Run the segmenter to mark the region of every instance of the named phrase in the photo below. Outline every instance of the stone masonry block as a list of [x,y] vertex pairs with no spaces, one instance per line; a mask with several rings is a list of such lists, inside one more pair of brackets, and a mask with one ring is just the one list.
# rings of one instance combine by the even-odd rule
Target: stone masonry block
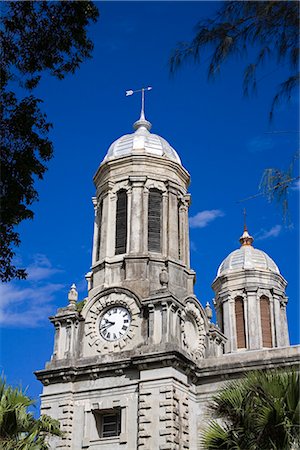
[[162,393],[172,392],[172,388],[170,387],[160,387],[159,392]]

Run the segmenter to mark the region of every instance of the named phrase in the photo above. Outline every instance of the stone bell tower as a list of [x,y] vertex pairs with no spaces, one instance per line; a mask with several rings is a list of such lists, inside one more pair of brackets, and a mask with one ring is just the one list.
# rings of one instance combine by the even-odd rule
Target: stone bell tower
[[188,211],[190,196],[187,192],[190,178],[188,173],[182,166],[176,151],[161,137],[150,133],[151,125],[143,116],[134,124],[135,133],[123,136],[111,145],[94,178],[97,191],[93,199],[95,210],[95,219],[92,269],[88,276],[90,296],[94,296],[100,291],[107,287],[117,286],[132,289],[139,295],[145,298],[161,289],[167,289],[171,293],[181,298],[192,295],[195,273],[190,269],[189,254]]
[[45,369],[35,373],[44,385],[42,397],[42,410],[61,421],[64,437],[51,443],[53,448],[69,449],[142,450],[197,449],[197,404],[194,381],[196,369],[204,359],[221,356],[226,338],[220,330],[211,323],[211,310],[209,306],[204,309],[194,295],[195,272],[190,268],[189,254],[188,211],[190,196],[187,191],[190,179],[188,172],[184,168],[177,153],[165,139],[150,132],[151,124],[146,120],[142,109],[140,118],[134,125],[134,133],[120,137],[111,145],[94,178],[97,193],[93,200],[95,214],[92,265],[87,275],[88,297],[79,303],[76,287],[72,286],[69,295],[69,305],[50,318],[56,329],[54,352]]
[[280,273],[279,269],[273,260],[264,252],[253,247],[253,237],[249,235],[246,225],[240,240],[241,247],[233,252],[223,261],[218,270],[217,276],[212,285],[216,295],[215,299],[217,318],[222,330],[228,339],[225,345],[225,353],[249,350],[254,350],[289,346],[289,339],[286,312],[287,298],[285,292],[287,282]]

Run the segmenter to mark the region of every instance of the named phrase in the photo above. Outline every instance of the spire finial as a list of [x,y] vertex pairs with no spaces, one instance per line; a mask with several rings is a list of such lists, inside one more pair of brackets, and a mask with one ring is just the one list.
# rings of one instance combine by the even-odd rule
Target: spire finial
[[152,88],[151,85],[147,87],[136,90],[130,90],[126,91],[126,96],[130,96],[134,94],[134,93],[141,92],[141,111],[139,120],[135,122],[133,126],[136,130],[141,127],[145,127],[148,130],[152,129],[151,128],[151,123],[145,119],[145,91],[149,91],[153,89]]
[[244,231],[247,231],[246,215],[246,208],[243,209],[244,224]]
[[244,225],[244,230],[243,234],[240,238],[239,240],[241,244],[241,246],[251,246],[254,240],[252,236],[249,235],[247,227],[246,218],[246,208],[243,209]]
[[78,299],[78,294],[77,289],[75,284],[73,283],[70,290],[68,294],[69,305],[69,309],[76,309],[76,303]]

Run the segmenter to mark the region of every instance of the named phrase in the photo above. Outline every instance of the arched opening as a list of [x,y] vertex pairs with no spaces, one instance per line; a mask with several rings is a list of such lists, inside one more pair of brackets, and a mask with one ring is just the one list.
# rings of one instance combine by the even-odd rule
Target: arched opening
[[244,303],[243,298],[239,297],[238,296],[235,300],[235,310],[236,326],[237,348],[246,348],[246,341],[245,326],[244,307]]
[[162,193],[157,189],[150,189],[149,193],[148,206],[148,251],[156,252],[161,253],[161,237],[162,215]]
[[271,324],[270,305],[269,298],[265,296],[260,297],[260,307],[261,321],[262,339],[262,343],[263,347],[267,347],[268,348],[272,347],[272,339]]
[[121,190],[117,193],[116,216],[116,229],[115,250],[115,254],[121,254],[126,253],[127,237],[127,194],[125,190]]

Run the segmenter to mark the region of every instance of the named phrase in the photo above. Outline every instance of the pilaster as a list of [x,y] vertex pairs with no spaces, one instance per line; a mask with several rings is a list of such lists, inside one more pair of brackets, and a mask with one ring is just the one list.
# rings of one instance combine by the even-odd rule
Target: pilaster
[[169,212],[168,216],[169,220],[168,227],[168,253],[169,257],[178,260],[178,256],[179,249],[178,245],[179,241],[179,237],[178,232],[179,232],[178,219],[178,200],[177,196],[178,192],[171,184],[169,187]]
[[130,217],[130,232],[129,249],[129,253],[137,254],[138,253],[142,253],[143,249],[144,238],[143,219],[143,194],[144,184],[146,180],[145,176],[140,177],[136,176],[129,178],[131,185],[131,205],[128,209]]
[[92,200],[94,208],[94,229],[93,240],[92,259],[92,264],[94,265],[98,259],[97,256],[100,256],[98,255],[99,235],[98,214],[97,212],[98,210],[97,203],[97,199],[96,197],[92,197]]

